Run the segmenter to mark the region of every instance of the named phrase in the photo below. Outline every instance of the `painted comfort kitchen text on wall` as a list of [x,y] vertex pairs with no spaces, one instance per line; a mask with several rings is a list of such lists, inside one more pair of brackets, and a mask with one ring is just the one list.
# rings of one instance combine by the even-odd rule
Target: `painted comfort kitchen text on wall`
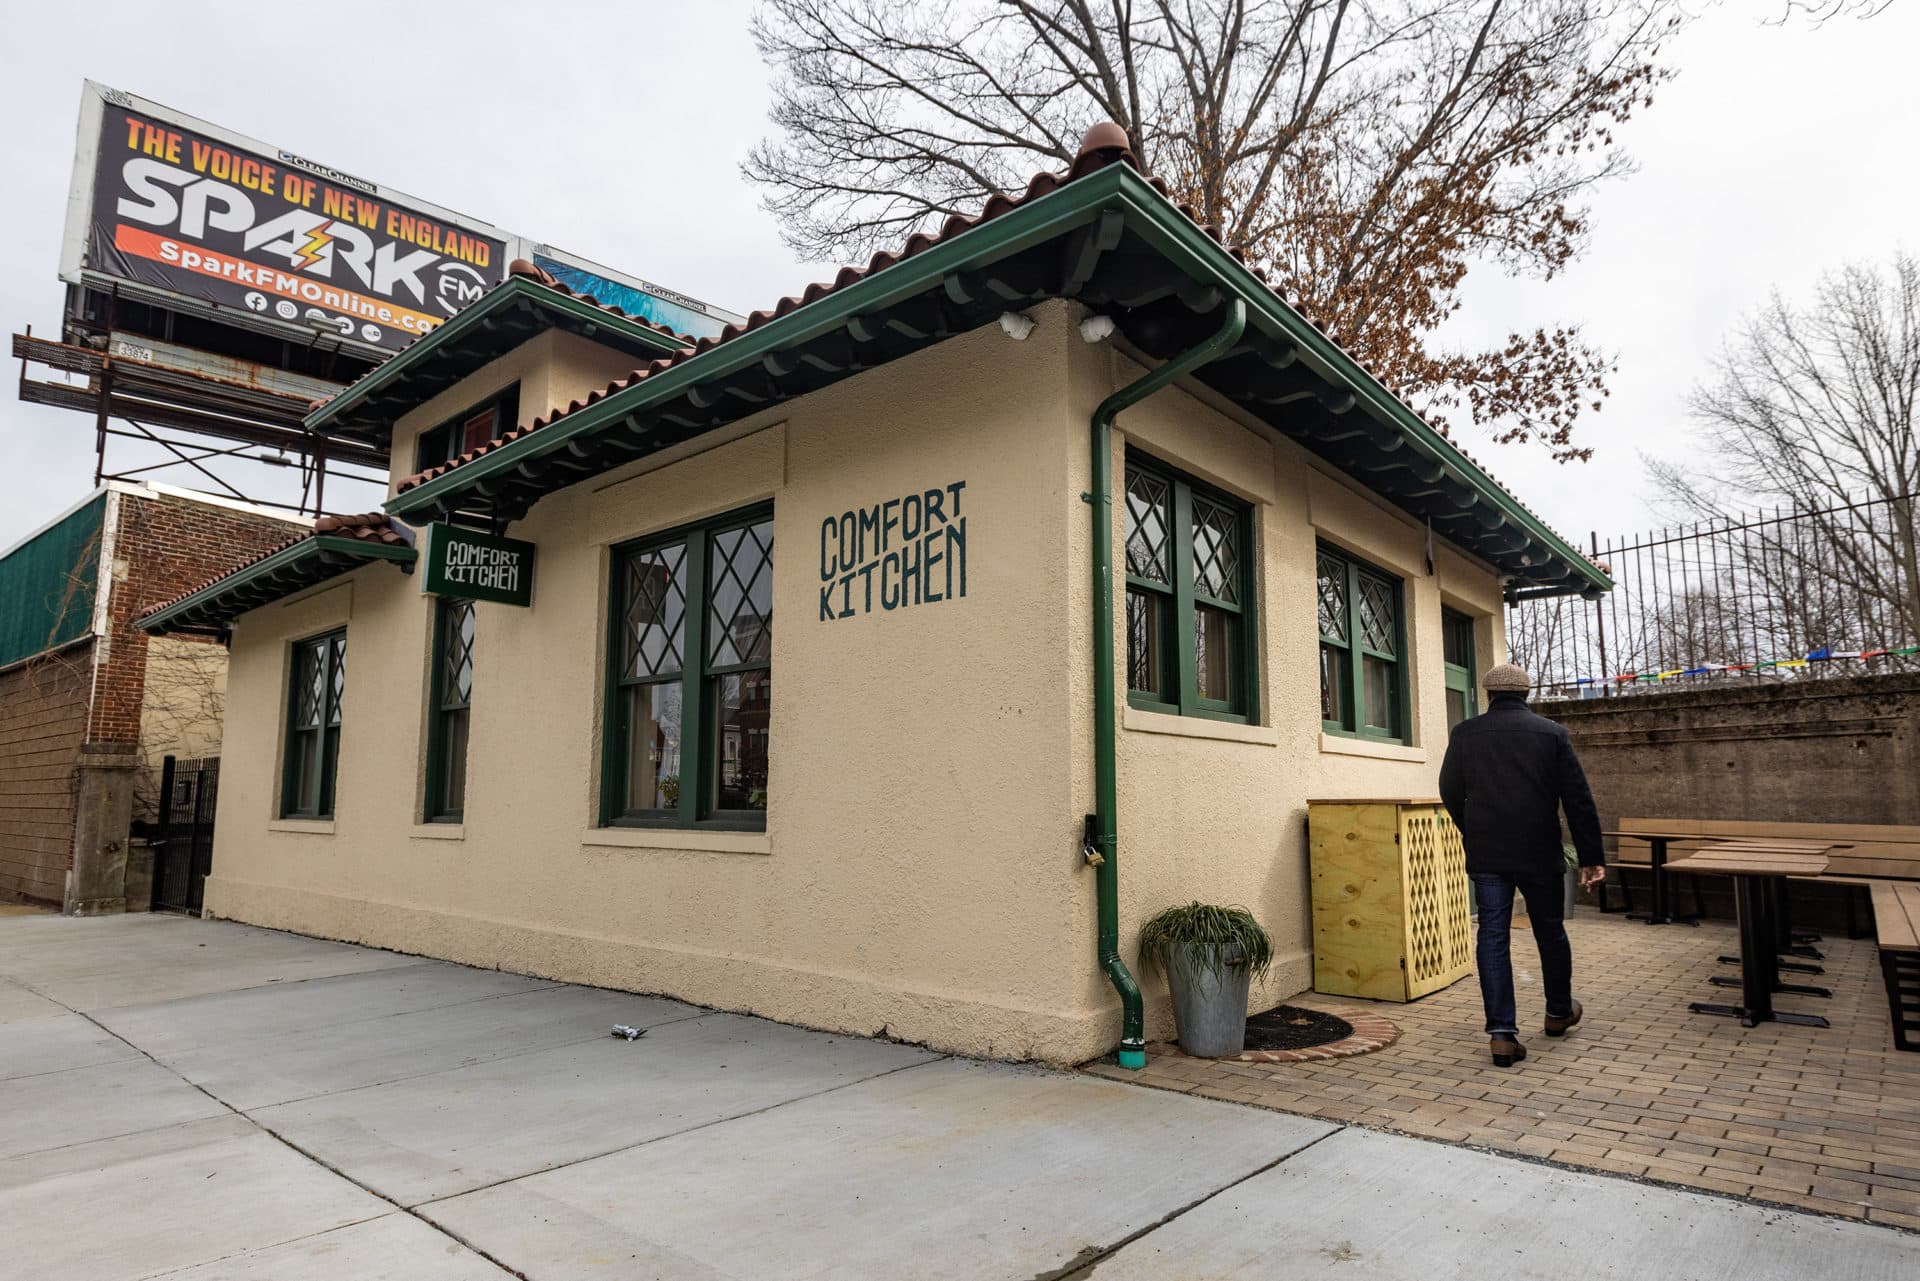
[[930,488],[825,518],[821,523],[819,617],[821,622],[939,602],[966,597],[967,521],[961,510],[965,480],[937,488]]

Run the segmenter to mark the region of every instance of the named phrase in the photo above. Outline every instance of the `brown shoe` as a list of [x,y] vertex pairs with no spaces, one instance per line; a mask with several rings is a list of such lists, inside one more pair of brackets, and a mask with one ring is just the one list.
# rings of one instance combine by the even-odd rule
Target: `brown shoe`
[[1495,1037],[1489,1042],[1493,1065],[1505,1068],[1525,1059],[1528,1055],[1525,1046],[1516,1039],[1506,1039]]
[[1572,1012],[1565,1017],[1545,1016],[1544,1031],[1548,1037],[1560,1037],[1580,1022],[1583,1014],[1583,1008],[1580,1002],[1576,1000],[1572,1002]]

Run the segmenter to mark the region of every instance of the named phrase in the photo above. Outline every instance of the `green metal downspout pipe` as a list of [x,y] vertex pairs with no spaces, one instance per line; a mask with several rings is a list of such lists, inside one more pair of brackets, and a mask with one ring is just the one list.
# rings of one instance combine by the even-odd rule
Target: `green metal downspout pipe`
[[1111,431],[1116,415],[1184,375],[1212,361],[1238,342],[1245,328],[1245,301],[1233,298],[1221,327],[1210,337],[1109,396],[1096,409],[1091,420],[1092,491],[1083,497],[1092,505],[1093,551],[1096,808],[1094,842],[1098,900],[1098,958],[1123,1003],[1123,1031],[1117,1059],[1122,1068],[1138,1069],[1146,1066],[1142,1001],[1138,985],[1120,955],[1117,868],[1117,830],[1116,693]]

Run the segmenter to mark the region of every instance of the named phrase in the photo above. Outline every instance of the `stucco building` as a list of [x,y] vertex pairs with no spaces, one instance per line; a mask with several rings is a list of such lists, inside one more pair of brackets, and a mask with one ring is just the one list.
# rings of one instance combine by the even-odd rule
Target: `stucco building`
[[312,414],[310,429],[391,446],[395,487],[384,512],[338,522],[148,615],[146,627],[231,637],[229,740],[207,910],[235,919],[1001,1057],[1077,1062],[1171,1029],[1163,986],[1134,995],[1133,937],[1152,912],[1191,899],[1247,904],[1273,932],[1279,956],[1260,997],[1285,998],[1312,981],[1304,822],[1308,797],[1431,795],[1450,717],[1470,711],[1473,672],[1501,659],[1502,592],[1598,592],[1607,580],[1139,174],[1119,130],[1099,127],[1073,166],[695,344],[590,304],[522,265],[504,285]]

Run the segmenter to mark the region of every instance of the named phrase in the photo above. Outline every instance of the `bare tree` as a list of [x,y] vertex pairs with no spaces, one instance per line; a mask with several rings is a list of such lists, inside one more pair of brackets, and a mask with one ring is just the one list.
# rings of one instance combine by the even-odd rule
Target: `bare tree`
[[1892,5],[1893,0],[1785,0],[1783,12],[1771,21],[1771,25],[1784,25],[1791,20],[1802,17],[1817,27],[1832,19],[1845,16],[1860,20],[1876,17]]
[[1518,334],[1491,351],[1443,350],[1431,335],[1459,306],[1460,286],[1474,264],[1551,278],[1580,252],[1587,232],[1585,192],[1628,166],[1612,132],[1665,78],[1657,46],[1683,19],[1672,0],[980,0],[763,0],[754,18],[754,38],[774,73],[773,136],[744,163],[796,251],[815,259],[860,255],[954,213],[975,213],[991,191],[1019,188],[1036,168],[1066,166],[1086,126],[1105,117],[1127,129],[1140,163],[1255,262],[1275,272],[1311,316],[1440,424],[1463,409],[1503,441],[1538,440],[1563,461],[1588,455],[1571,437],[1581,411],[1598,408],[1611,362],[1569,324]]
[[1721,517],[1735,507],[1774,502],[1800,514],[1812,536],[1768,548],[1773,563],[1794,567],[1800,584],[1782,586],[1782,609],[1806,609],[1797,595],[1808,586],[1844,578],[1896,635],[1920,636],[1920,443],[1915,439],[1916,410],[1920,408],[1920,261],[1900,252],[1887,267],[1854,263],[1822,278],[1808,307],[1791,304],[1777,293],[1728,343],[1710,382],[1693,392],[1690,408],[1705,432],[1708,462],[1697,470],[1653,460],[1648,466],[1668,502],[1695,515]]

